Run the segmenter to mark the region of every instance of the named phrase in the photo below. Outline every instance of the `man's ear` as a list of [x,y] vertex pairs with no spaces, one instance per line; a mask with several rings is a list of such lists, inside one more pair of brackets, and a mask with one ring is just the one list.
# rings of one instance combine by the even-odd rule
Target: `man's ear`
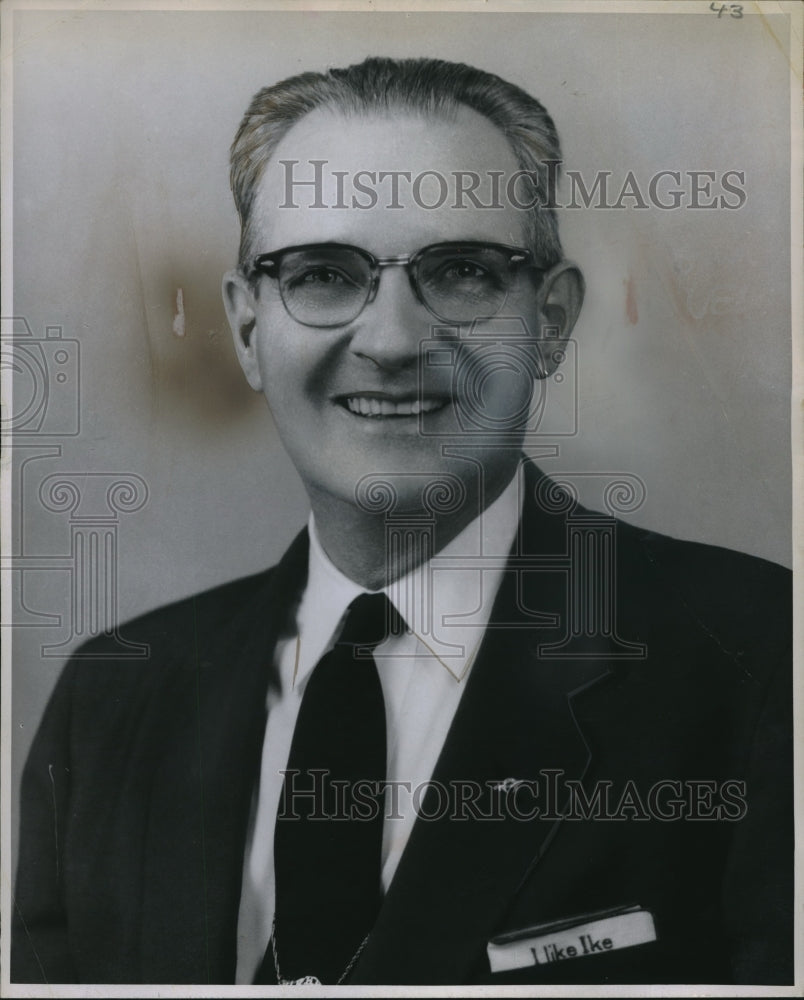
[[541,351],[545,375],[549,376],[556,370],[563,358],[562,342],[570,337],[582,307],[585,289],[585,283],[581,271],[573,262],[565,260],[560,262],[543,275],[538,295],[539,329],[537,335]]
[[262,391],[262,382],[257,355],[254,331],[256,324],[256,313],[254,299],[254,293],[245,277],[237,270],[231,270],[224,275],[222,286],[222,295],[227,318],[232,332],[237,356],[242,369],[250,386],[256,391]]

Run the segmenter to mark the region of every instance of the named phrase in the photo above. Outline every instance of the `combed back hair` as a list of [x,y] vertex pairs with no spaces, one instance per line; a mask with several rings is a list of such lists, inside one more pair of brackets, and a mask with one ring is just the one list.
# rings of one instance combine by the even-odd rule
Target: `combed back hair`
[[[526,210],[526,231],[530,247],[540,265],[548,268],[563,258],[550,183],[555,184],[561,154],[557,128],[541,103],[523,90],[493,74],[464,64],[435,59],[397,59],[374,57],[349,67],[331,69],[324,73],[306,72],[262,89],[253,98],[232,144],[230,181],[241,225],[239,265],[248,274],[254,254],[265,248],[255,246],[252,213],[256,193],[266,165],[281,140],[297,122],[314,109],[327,108],[348,115],[400,112],[452,118],[462,105],[482,114],[505,135],[518,161],[520,169],[529,173],[516,183],[519,202],[536,206]],[[551,183],[549,162],[553,163],[553,178]]]

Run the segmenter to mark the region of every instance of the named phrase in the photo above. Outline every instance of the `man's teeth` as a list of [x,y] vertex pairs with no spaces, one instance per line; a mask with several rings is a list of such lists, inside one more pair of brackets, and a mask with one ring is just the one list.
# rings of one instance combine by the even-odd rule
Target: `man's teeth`
[[395,402],[384,399],[370,398],[362,397],[346,397],[346,405],[350,412],[363,416],[375,417],[416,415],[422,412],[427,413],[440,409],[444,404],[442,400],[423,399]]

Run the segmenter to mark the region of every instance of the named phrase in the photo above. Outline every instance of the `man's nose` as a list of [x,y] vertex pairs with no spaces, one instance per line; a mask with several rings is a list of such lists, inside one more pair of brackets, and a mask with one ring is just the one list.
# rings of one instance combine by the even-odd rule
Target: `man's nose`
[[378,290],[373,301],[367,303],[354,325],[355,331],[350,342],[350,350],[357,355],[371,360],[379,367],[391,370],[406,367],[417,362],[420,342],[429,336],[433,318],[416,297],[404,267],[392,266],[381,269]]

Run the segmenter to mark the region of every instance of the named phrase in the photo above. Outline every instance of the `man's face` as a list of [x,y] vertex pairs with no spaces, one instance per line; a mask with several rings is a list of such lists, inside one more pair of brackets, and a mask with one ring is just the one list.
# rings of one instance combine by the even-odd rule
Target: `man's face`
[[[284,444],[310,493],[354,503],[356,486],[365,476],[384,474],[393,481],[401,505],[416,505],[422,482],[448,472],[458,477],[474,496],[481,468],[486,493],[496,494],[510,478],[519,456],[516,435],[501,417],[526,404],[533,386],[519,362],[510,366],[493,350],[487,371],[475,372],[468,390],[456,376],[456,364],[426,367],[420,377],[420,345],[443,326],[414,295],[403,267],[383,268],[376,297],[351,321],[329,328],[307,326],[291,317],[282,302],[276,279],[260,276],[254,292],[235,271],[225,278],[224,293],[240,359],[251,386],[264,392]],[[471,240],[526,247],[525,214],[500,197],[504,206],[484,210],[465,198],[456,209],[454,171],[473,172],[483,180],[475,193],[481,204],[492,204],[491,170],[510,177],[519,167],[505,138],[490,122],[469,109],[461,109],[454,121],[410,116],[348,116],[324,110],[310,113],[289,131],[274,153],[262,179],[253,208],[257,254],[293,246],[328,243],[352,244],[378,257],[412,254],[430,244]],[[437,172],[449,181],[449,195],[438,208],[439,189],[432,175],[417,189],[402,179],[394,197],[388,180],[374,185],[379,195],[374,208],[352,206],[353,180],[360,171],[408,171],[413,179],[426,171]],[[510,337],[510,317],[521,317],[535,336],[546,315],[545,285],[529,272],[515,282],[499,315],[509,318],[503,331]],[[456,411],[463,403],[459,394],[471,390],[479,393],[473,401],[492,417],[482,434],[462,426]],[[314,160],[326,160],[320,188],[295,184],[288,199],[289,160],[296,181],[314,177]],[[467,341],[455,358],[480,349]],[[495,328],[487,322],[482,328],[487,336]]]

